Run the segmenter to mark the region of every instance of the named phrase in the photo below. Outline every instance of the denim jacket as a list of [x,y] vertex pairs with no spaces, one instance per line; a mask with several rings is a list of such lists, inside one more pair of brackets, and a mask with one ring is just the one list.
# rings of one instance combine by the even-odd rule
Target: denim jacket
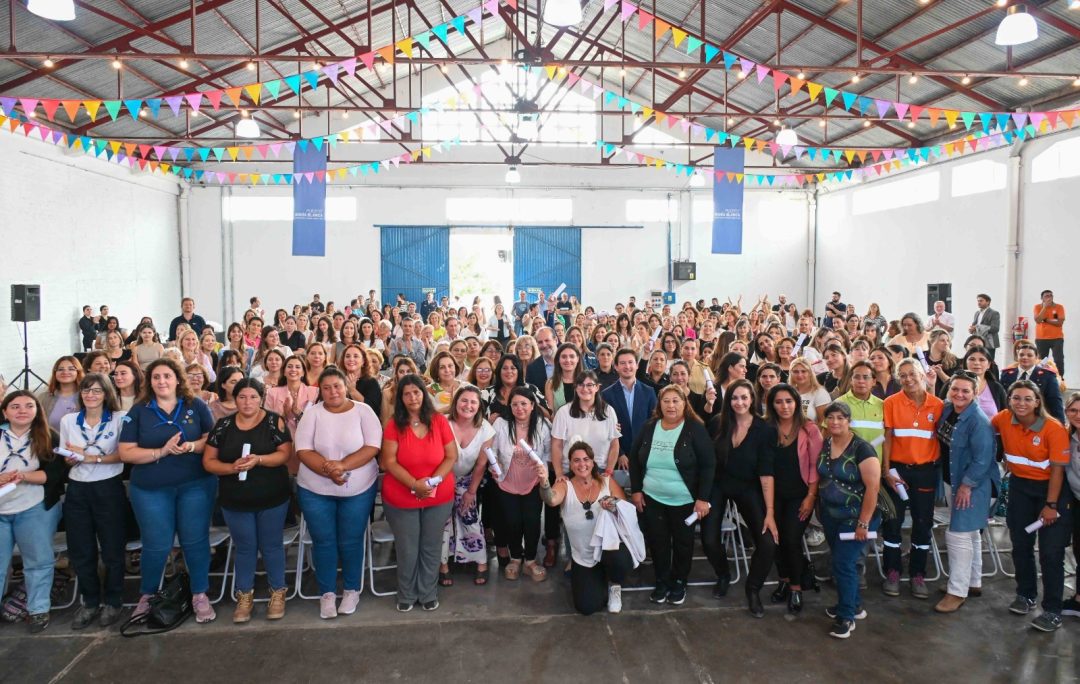
[[[971,487],[971,506],[964,509],[957,509],[954,502],[952,507],[950,529],[954,532],[969,532],[985,529],[990,512],[991,482],[1000,484],[1000,475],[995,461],[996,449],[994,431],[986,414],[973,402],[960,415],[954,428],[949,454],[950,473],[953,492],[962,484]],[[951,402],[946,402],[941,421],[948,419],[954,411]]]

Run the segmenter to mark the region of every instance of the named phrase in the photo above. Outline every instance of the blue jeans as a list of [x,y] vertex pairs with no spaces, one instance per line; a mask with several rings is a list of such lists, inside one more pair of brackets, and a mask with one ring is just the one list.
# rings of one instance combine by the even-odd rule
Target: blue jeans
[[285,588],[285,554],[283,542],[284,519],[290,503],[286,501],[278,506],[258,511],[232,511],[223,507],[222,511],[234,543],[236,588],[241,592],[253,591],[258,553],[262,555],[267,577],[272,590]]
[[165,566],[173,545],[174,537],[178,536],[189,575],[193,594],[207,593],[209,586],[210,555],[209,533],[217,486],[217,476],[208,476],[178,485],[145,490],[131,483],[129,495],[142,535],[141,579],[140,592],[150,595],[158,590]]
[[62,507],[57,503],[52,510],[46,511],[42,502],[20,513],[0,516],[0,595],[6,592],[6,583],[15,544],[19,547],[23,562],[23,571],[27,594],[27,609],[30,614],[48,613],[51,607],[50,596],[53,581],[55,558],[52,544],[57,522],[56,510]]
[[320,594],[336,593],[337,581],[337,569],[340,560],[344,590],[359,590],[363,571],[365,535],[374,504],[378,484],[373,484],[368,490],[357,495],[344,497],[328,496],[314,493],[302,487],[297,489],[299,504],[312,540],[312,558]]
[[[819,508],[819,515],[831,552],[832,572],[838,595],[838,601],[836,607],[837,617],[852,621],[861,604],[858,564],[862,557],[866,542],[840,540],[838,535],[842,532],[853,532],[855,528],[854,521],[838,521]],[[875,514],[870,523],[869,531],[878,531],[881,517]]]

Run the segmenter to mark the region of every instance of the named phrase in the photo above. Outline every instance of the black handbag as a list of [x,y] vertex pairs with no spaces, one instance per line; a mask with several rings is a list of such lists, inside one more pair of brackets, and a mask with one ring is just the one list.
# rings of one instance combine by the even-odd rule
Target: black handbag
[[[164,633],[177,628],[193,614],[192,599],[189,576],[184,572],[178,572],[166,582],[164,586],[149,599],[149,611],[143,615],[129,619],[120,629],[121,635],[129,638],[138,636]],[[134,630],[135,625],[142,625],[144,629]]]

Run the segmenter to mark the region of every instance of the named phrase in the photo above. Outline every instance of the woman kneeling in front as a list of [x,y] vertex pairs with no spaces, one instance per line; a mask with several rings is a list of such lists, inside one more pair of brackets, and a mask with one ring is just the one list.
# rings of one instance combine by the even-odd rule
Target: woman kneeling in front
[[[546,465],[534,463],[540,483],[541,496],[549,507],[561,506],[562,520],[570,540],[572,593],[575,610],[585,615],[591,615],[605,605],[610,613],[619,613],[622,607],[621,588],[626,575],[644,556],[644,543],[632,508],[619,516],[618,502],[626,500],[622,488],[607,474],[601,475],[592,449],[587,443],[579,441],[572,444],[569,450],[570,478],[558,480],[553,486],[548,486]],[[620,524],[625,526],[637,553],[633,556],[621,534],[618,549],[597,549],[592,542],[601,508],[617,516]]]

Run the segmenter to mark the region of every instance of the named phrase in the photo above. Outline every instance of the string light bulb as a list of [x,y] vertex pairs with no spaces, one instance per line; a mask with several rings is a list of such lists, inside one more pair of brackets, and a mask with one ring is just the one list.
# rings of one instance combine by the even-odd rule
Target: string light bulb
[[965,75],[961,80],[962,85],[969,85],[972,81],[971,77],[969,75]]
[[864,128],[868,128],[871,126],[871,122],[868,120],[864,120],[863,125]]
[[913,85],[917,83],[919,79],[918,75],[914,74],[912,74],[909,78],[908,80],[909,84]]
[[800,80],[805,80],[806,77],[805,72],[802,71],[798,72],[797,77]]
[[43,62],[43,66],[46,68],[52,68],[54,65],[54,61],[50,58],[47,57]]
[[819,128],[820,127],[824,128],[826,125],[826,119],[822,118],[818,121]]
[[1028,85],[1029,81],[1027,77],[1021,77],[1018,83],[1019,86],[1023,87]]
[[189,63],[187,59],[185,58],[181,58],[179,62],[179,64],[180,68],[185,69],[189,68]]
[[256,69],[256,63],[253,61],[249,61],[247,64],[247,70],[251,71],[255,71]]
[[857,73],[852,76],[851,82],[854,83],[858,83],[860,80],[860,75]]
[[114,58],[114,59],[111,64],[113,68],[118,70],[122,68],[122,63],[118,58]]

